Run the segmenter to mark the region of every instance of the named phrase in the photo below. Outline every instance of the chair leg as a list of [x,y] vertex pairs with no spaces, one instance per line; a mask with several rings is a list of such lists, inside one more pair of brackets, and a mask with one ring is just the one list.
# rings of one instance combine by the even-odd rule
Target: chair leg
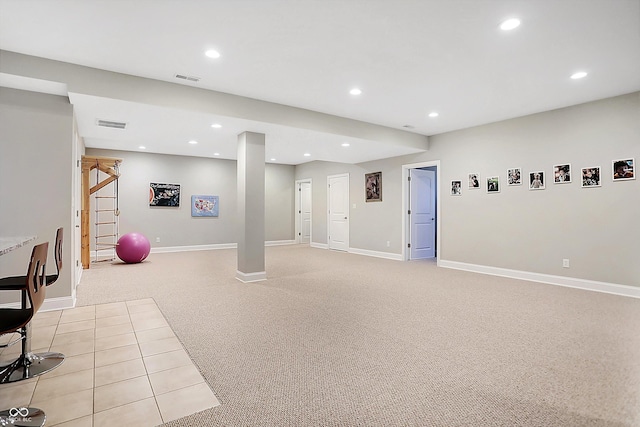
[[22,342],[22,353],[16,360],[5,366],[0,366],[0,384],[6,383],[10,383],[28,379],[41,375],[54,369],[64,362],[65,356],[61,353],[52,352],[36,353],[31,352],[31,323],[29,323],[21,330]]

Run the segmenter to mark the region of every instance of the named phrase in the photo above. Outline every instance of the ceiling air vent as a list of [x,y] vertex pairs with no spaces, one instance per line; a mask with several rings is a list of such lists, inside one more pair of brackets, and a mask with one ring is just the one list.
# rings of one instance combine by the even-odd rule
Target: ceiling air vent
[[195,82],[199,82],[200,80],[200,78],[199,77],[191,76],[181,74],[177,74],[176,73],[175,78],[188,81]]
[[401,127],[408,129],[414,129],[415,127],[411,125],[407,124],[405,125],[404,125]]
[[125,129],[127,124],[127,123],[123,122],[109,121],[107,120],[97,119],[96,123],[98,126],[117,129]]

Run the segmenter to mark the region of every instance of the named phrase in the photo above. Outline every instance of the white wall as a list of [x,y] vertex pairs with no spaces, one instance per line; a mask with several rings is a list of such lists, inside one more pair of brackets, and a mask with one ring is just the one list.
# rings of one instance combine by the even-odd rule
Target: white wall
[[[0,276],[25,275],[32,246],[46,241],[50,243],[48,273],[52,274],[56,272],[53,254],[55,232],[58,227],[65,227],[65,236],[63,250],[63,270],[57,283],[47,289],[47,298],[70,297],[72,289],[72,266],[71,247],[73,243],[72,173],[73,169],[73,109],[66,97],[50,95],[4,88],[0,88],[0,195],[0,236],[37,235],[37,240],[22,248],[0,257]],[[16,301],[20,298],[3,291],[0,295],[0,303]]]
[[[134,231],[143,233],[151,242],[153,248],[236,243],[237,182],[236,161],[228,160],[97,149],[87,148],[86,155],[121,158],[119,185],[120,234]],[[265,179],[266,192],[265,239],[269,241],[294,239],[294,166],[266,164]],[[149,182],[181,184],[181,199],[179,208],[159,207],[150,207],[148,202]],[[219,217],[191,217],[190,203],[192,195],[210,195],[219,196]],[[156,242],[158,236],[161,242]]]
[[[640,233],[640,179],[613,183],[611,176],[612,160],[633,157],[640,163],[640,92],[430,137],[430,150],[426,153],[354,165],[318,162],[301,165],[296,168],[296,179],[313,178],[313,238],[316,243],[326,242],[326,176],[349,171],[351,182],[350,244],[354,248],[401,254],[403,208],[401,170],[403,164],[441,160],[441,236],[440,259],[464,263],[634,286],[640,286],[640,264],[638,260]],[[511,167],[521,167],[524,173],[543,169],[550,178],[554,164],[571,163],[573,168],[573,183],[563,185],[547,182],[545,190],[531,191],[526,184],[516,187],[506,187],[506,170]],[[364,203],[364,173],[382,171],[383,199],[381,203]],[[598,188],[580,188],[579,168],[601,165],[603,175],[602,186]],[[490,175],[500,175],[502,188],[499,194],[487,194],[485,178]],[[483,182],[481,190],[466,190],[467,175],[472,172],[480,173]],[[449,196],[450,180],[463,181],[463,196]],[[562,259],[570,259],[570,269],[562,268]],[[386,249],[386,241],[392,245]]]

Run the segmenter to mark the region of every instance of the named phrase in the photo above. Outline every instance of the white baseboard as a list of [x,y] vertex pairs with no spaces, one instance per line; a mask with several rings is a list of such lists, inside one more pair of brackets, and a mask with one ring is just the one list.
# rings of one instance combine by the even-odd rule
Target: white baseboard
[[[150,253],[171,253],[175,252],[198,251],[228,249],[237,249],[237,243],[224,243],[222,244],[192,245],[186,246],[178,246],[156,247],[151,248]],[[272,246],[291,245],[296,244],[295,240],[280,240],[278,241],[265,241],[265,246]],[[101,250],[97,251],[99,257],[107,257],[114,254],[113,250],[106,249],[108,250]],[[95,259],[96,255],[96,251],[91,251],[91,259]]]
[[[70,296],[64,297],[46,298],[42,305],[38,311],[41,312],[52,311],[73,308],[76,302],[74,298]],[[16,302],[0,304],[0,308],[10,308],[15,309],[20,308],[21,304],[19,301]]]
[[328,244],[317,243],[315,242],[311,242],[310,245],[310,247],[314,248],[323,249],[328,249]]
[[548,284],[575,288],[624,296],[636,298],[640,298],[640,287],[616,284],[562,276],[549,275],[545,274],[494,267],[471,264],[453,261],[439,260],[438,265],[441,267],[461,270],[491,275],[531,281]]
[[368,250],[355,248],[349,248],[348,251],[349,253],[362,255],[374,257],[402,261],[402,254],[399,254],[384,252]]
[[236,279],[244,283],[248,283],[252,282],[263,281],[267,279],[266,271],[250,273],[245,273],[238,271],[236,271]]

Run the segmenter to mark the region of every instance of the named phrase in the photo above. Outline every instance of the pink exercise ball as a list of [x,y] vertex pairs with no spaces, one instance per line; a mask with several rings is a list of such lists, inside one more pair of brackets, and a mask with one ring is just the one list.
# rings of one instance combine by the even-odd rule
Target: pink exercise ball
[[143,235],[139,233],[133,232],[132,233],[128,233],[120,237],[117,244],[116,249],[117,256],[125,263],[140,263],[149,255],[151,246],[149,240]]

